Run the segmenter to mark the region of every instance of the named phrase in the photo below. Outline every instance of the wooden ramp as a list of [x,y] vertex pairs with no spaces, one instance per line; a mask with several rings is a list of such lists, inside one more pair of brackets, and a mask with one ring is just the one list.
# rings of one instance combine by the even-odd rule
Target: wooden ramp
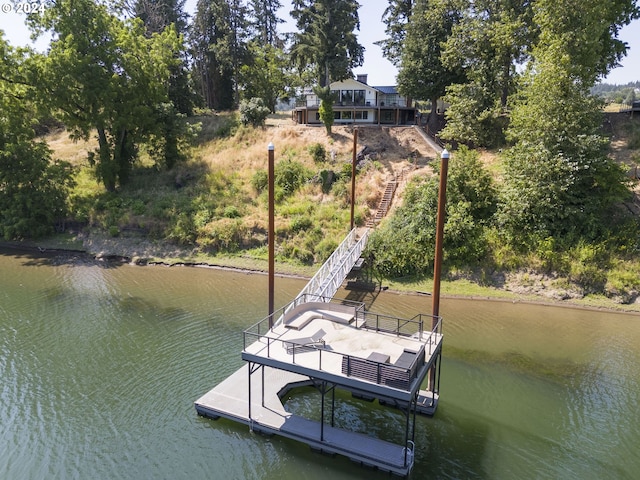
[[[252,431],[257,431],[269,434],[276,434],[308,444],[312,449],[332,454],[339,454],[347,457],[357,463],[402,476],[408,476],[413,465],[413,452],[399,445],[362,434],[332,427],[319,421],[313,421],[286,411],[281,400],[291,388],[313,384],[309,378],[295,373],[264,366],[262,374],[256,370],[250,377],[248,363],[195,402],[195,406],[198,414],[212,419],[225,418],[248,425]],[[252,392],[249,412],[249,402],[248,391]],[[249,391],[249,377],[252,381]]]

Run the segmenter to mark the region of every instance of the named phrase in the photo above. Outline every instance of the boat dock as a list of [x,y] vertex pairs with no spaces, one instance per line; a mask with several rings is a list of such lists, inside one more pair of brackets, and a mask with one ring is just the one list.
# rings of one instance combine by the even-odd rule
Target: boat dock
[[[402,319],[366,312],[360,303],[308,301],[303,295],[274,315],[280,317],[280,321],[270,329],[268,317],[245,331],[242,355],[247,364],[195,402],[196,410],[200,415],[215,419],[222,417],[248,425],[254,431],[280,435],[306,443],[315,450],[345,456],[358,463],[407,477],[413,465],[413,429],[415,421],[411,416],[415,413],[433,414],[437,405],[438,393],[419,389],[429,371],[438,367],[442,344],[441,323],[431,330],[431,319],[419,314],[413,319]],[[400,445],[333,426],[333,412],[323,412],[320,419],[314,420],[301,417],[287,411],[282,400],[293,389],[302,386],[316,386],[322,394],[322,405],[326,395],[335,395],[335,388],[351,392],[354,396],[369,400],[378,399],[381,404],[398,408],[405,413],[407,438],[404,444]]]
[[[364,243],[356,238],[353,231],[321,269],[322,274],[315,277],[291,303],[244,330],[242,357],[246,364],[195,402],[197,414],[213,419],[224,418],[248,425],[251,430],[286,437],[308,444],[312,449],[326,453],[343,455],[360,464],[406,477],[414,465],[415,413],[434,415],[438,399],[442,344],[442,318],[423,314],[407,319],[366,311],[363,303],[333,299],[335,293],[358,258]],[[335,389],[349,391],[354,397],[366,400],[378,400],[380,404],[398,409],[404,414],[405,422],[397,427],[404,435],[404,442],[398,444],[365,434],[335,427]],[[310,419],[288,412],[284,400],[293,389],[313,385],[321,395],[321,418]]]

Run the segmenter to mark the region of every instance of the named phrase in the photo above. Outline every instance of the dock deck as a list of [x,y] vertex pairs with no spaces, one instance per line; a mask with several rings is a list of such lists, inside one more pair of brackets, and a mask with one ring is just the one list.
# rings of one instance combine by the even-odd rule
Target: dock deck
[[[313,449],[345,456],[358,463],[407,477],[413,465],[413,442],[407,436],[405,444],[400,445],[359,433],[333,427],[320,418],[317,422],[288,412],[281,400],[291,388],[310,385],[321,386],[322,395],[334,388],[346,390],[361,398],[379,400],[380,404],[400,408],[407,417],[406,431],[408,436],[411,412],[433,415],[438,401],[437,389],[432,384],[429,391],[419,390],[428,373],[437,370],[442,347],[441,318],[431,331],[432,317],[419,315],[411,319],[403,319],[365,312],[362,305],[345,301],[338,303],[309,301],[300,296],[280,312],[264,319],[245,331],[242,358],[248,363],[194,403],[199,415],[215,419],[221,417],[248,425],[253,430],[279,435],[306,443]],[[273,326],[272,318],[280,319]]]
[[402,446],[362,434],[334,427],[287,412],[281,400],[292,387],[310,385],[309,377],[268,367],[264,368],[264,397],[260,394],[253,395],[251,399],[251,418],[249,418],[249,400],[247,396],[249,377],[252,383],[251,392],[261,392],[263,386],[262,377],[258,375],[249,376],[249,366],[245,365],[195,402],[196,411],[202,416],[216,419],[220,417],[248,425],[253,430],[268,434],[275,434],[305,443],[313,449],[327,453],[343,455],[355,462],[403,476],[408,475],[412,462],[405,463],[405,452]]

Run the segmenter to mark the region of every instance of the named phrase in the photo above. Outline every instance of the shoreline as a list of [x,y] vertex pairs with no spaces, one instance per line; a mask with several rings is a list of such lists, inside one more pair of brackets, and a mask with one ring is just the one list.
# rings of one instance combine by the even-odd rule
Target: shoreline
[[[82,256],[96,262],[112,262],[124,265],[141,266],[208,268],[248,274],[268,275],[267,267],[261,268],[260,264],[268,262],[257,258],[239,257],[219,257],[213,262],[214,257],[174,246],[159,244],[140,239],[122,238],[110,238],[82,234],[75,237],[72,243],[51,239],[39,241],[15,242],[0,241],[0,249],[24,252],[34,254],[38,257],[63,257]],[[567,308],[640,315],[640,304],[636,302],[632,304],[621,304],[609,299],[598,299],[596,304],[589,304],[587,297],[580,299],[557,299],[537,293],[529,293],[515,292],[502,288],[473,285],[472,289],[478,292],[458,293],[446,290],[455,290],[455,286],[464,282],[460,280],[442,280],[441,298],[448,298],[530,304]],[[276,263],[276,277],[310,280],[319,267],[307,267]],[[385,280],[392,285],[381,284],[376,287],[378,293],[388,293],[396,295],[413,295],[431,297],[431,292],[416,287],[398,288],[392,280]]]

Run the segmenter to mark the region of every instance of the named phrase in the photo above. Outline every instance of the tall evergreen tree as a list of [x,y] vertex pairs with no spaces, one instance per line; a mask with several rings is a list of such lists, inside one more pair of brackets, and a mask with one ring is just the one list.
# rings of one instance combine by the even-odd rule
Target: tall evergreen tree
[[253,30],[253,39],[258,41],[263,45],[271,45],[271,46],[280,48],[284,45],[278,34],[278,25],[284,22],[278,17],[277,12],[282,6],[281,0],[250,0],[251,25]]
[[230,45],[231,31],[231,10],[229,4],[226,0],[198,0],[197,9],[191,28],[191,48],[194,65],[194,74],[206,107],[218,110],[227,110],[233,108],[234,101],[233,65],[231,61]]
[[229,52],[231,60],[233,75],[234,97],[234,106],[238,107],[240,99],[240,85],[241,67],[249,61],[249,56],[248,45],[250,29],[249,18],[249,9],[243,0],[229,0],[230,6],[230,16],[231,24],[230,37]]
[[319,85],[324,87],[335,81],[352,78],[352,68],[362,65],[364,58],[364,48],[358,43],[355,31],[359,29],[358,4],[357,0],[293,0],[291,15],[296,22],[298,32],[294,34],[294,42],[291,52],[293,62],[300,70],[311,69]]
[[[182,41],[188,25],[187,16],[184,10],[185,0],[132,0],[133,4],[125,7],[130,13],[143,21],[145,25],[147,36],[150,37],[154,34],[162,32],[172,24]],[[178,56],[179,62],[172,66],[169,82],[169,98],[178,112],[185,115],[191,115],[193,111],[193,96],[189,79],[186,49],[182,49]]]
[[133,4],[129,9],[133,15],[141,19],[144,23],[148,33],[150,34],[162,32],[167,26],[173,24],[177,32],[181,34],[186,32],[187,26],[187,16],[184,11],[185,0],[134,0]]
[[388,0],[389,5],[386,8],[383,14],[382,19],[386,26],[385,32],[388,37],[375,43],[381,47],[384,55],[390,62],[396,66],[400,66],[400,63],[408,27],[411,17],[415,0]]
[[441,60],[442,45],[450,35],[453,27],[460,20],[459,0],[415,0],[411,20],[407,26],[406,37],[401,51],[400,68],[398,75],[398,88],[401,93],[414,98],[431,101],[431,110],[428,122],[431,128],[435,129],[438,123],[437,114],[437,100],[444,95],[446,87],[452,84],[463,80],[462,69],[458,67],[450,68],[445,67]]

